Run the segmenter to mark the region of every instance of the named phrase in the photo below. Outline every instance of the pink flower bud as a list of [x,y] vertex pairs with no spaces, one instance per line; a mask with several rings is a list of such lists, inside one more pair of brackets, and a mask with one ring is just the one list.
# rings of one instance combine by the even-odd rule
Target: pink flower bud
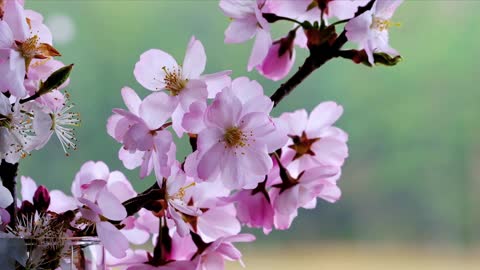
[[43,186],[39,186],[36,191],[34,195],[33,200],[35,208],[38,212],[46,212],[50,204],[50,197],[49,192],[47,188]]
[[274,42],[270,48],[266,57],[261,65],[257,66],[257,70],[264,76],[272,80],[277,81],[282,79],[287,76],[291,69],[294,63],[295,59],[294,41],[295,39],[295,31],[290,31],[290,33],[285,37],[281,39]]

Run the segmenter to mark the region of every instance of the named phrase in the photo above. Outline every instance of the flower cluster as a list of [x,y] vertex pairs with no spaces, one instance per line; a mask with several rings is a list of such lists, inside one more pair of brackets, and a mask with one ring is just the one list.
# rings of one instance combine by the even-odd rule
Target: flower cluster
[[73,66],[66,66],[53,58],[61,55],[53,46],[52,34],[43,22],[43,17],[37,12],[24,9],[23,1],[11,0],[0,1],[0,75],[0,137],[0,158],[10,163],[16,163],[23,157],[27,156],[31,151],[40,149],[48,142],[52,134],[56,134],[65,152],[69,149],[76,149],[76,141],[73,127],[79,125],[79,114],[70,112],[72,105],[68,104],[69,98],[68,94],[62,94],[59,90],[64,89],[68,84],[68,77]]
[[[401,0],[220,0],[220,8],[232,20],[225,34],[225,43],[240,43],[255,37],[254,47],[248,65],[249,70],[255,68],[266,77],[275,80],[283,79],[292,68],[295,56],[294,44],[310,50],[310,55],[294,80],[289,80],[269,99],[259,83],[246,77],[232,78],[229,70],[204,75],[207,59],[204,45],[194,37],[190,38],[182,64],[165,51],[157,49],[148,50],[140,56],[133,73],[138,83],[151,92],[143,98],[131,87],[124,87],[121,92],[126,109],[115,108],[106,125],[107,133],[121,145],[118,156],[127,170],[139,169],[139,179],[153,175],[157,181],[145,192],[137,193],[123,174],[109,169],[105,163],[90,161],[84,164],[74,178],[70,196],[58,190],[49,191],[29,178],[22,177],[22,200],[15,201],[7,189],[0,185],[0,231],[6,231],[9,235],[35,239],[98,236],[107,251],[106,261],[110,269],[144,270],[151,269],[180,269],[191,270],[224,269],[225,260],[242,262],[242,254],[233,244],[254,241],[254,235],[242,234],[242,227],[259,228],[266,234],[274,230],[289,230],[300,208],[314,209],[318,199],[334,204],[342,195],[337,183],[348,154],[348,134],[334,125],[343,113],[343,107],[334,102],[322,102],[309,113],[303,109],[272,116],[272,109],[279,101],[277,92],[284,96],[315,69],[334,57],[343,57],[370,65],[377,63],[393,64],[398,53],[388,45],[388,28],[394,24],[389,21]],[[59,55],[51,44],[51,36],[38,14],[23,10],[23,5],[15,0],[1,1],[0,54],[4,51],[11,56],[0,59],[0,69],[9,71],[7,77],[0,79],[0,138],[0,158],[16,163],[19,157],[43,146],[55,132],[65,148],[74,147],[74,139],[69,126],[79,124],[76,115],[68,112],[71,106],[65,104],[66,96],[54,89],[65,86],[71,65],[50,73],[61,65],[50,58]],[[272,42],[269,25],[282,20],[296,23],[294,27],[285,37]],[[56,261],[47,257],[48,261],[36,260],[15,261],[28,268],[35,266],[61,268],[63,257]],[[188,137],[193,152],[185,157],[178,157],[175,141]],[[359,44],[360,50],[341,51],[348,39]],[[13,220],[4,209],[13,204],[18,210],[18,216]],[[346,22],[345,30],[337,35],[335,27]],[[151,252],[142,249],[148,242],[155,246]],[[63,254],[62,243],[55,246],[56,254]]]
[[[232,19],[232,21],[225,32],[225,43],[242,43],[255,37],[255,40],[248,64],[249,71],[255,68],[265,77],[275,81],[283,79],[288,75],[294,64],[296,55],[295,44],[301,48],[309,48],[320,43],[333,41],[335,36],[332,32],[338,24],[347,22],[345,29],[348,40],[358,44],[361,51],[353,60],[357,62],[367,61],[371,65],[375,64],[374,53],[385,53],[392,57],[399,56],[398,52],[389,46],[388,29],[397,24],[390,21],[397,7],[401,4],[403,0],[376,0],[371,7],[360,15],[356,16],[359,10],[369,4],[370,0],[220,0],[220,7],[225,15]],[[287,35],[276,40],[272,39],[270,24],[278,21],[287,21],[294,22],[294,27]],[[366,52],[366,59],[357,59],[363,57],[363,52]],[[336,18],[340,21],[333,22]]]

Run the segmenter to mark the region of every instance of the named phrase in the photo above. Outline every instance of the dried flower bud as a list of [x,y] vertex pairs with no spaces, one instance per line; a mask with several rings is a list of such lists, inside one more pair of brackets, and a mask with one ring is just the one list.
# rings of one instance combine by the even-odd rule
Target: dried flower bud
[[29,216],[34,215],[35,211],[35,207],[34,206],[31,202],[27,201],[23,201],[18,213],[20,217],[20,215]]
[[46,212],[50,204],[50,197],[49,192],[47,188],[43,186],[39,186],[36,191],[33,198],[34,206],[37,211],[41,213]]

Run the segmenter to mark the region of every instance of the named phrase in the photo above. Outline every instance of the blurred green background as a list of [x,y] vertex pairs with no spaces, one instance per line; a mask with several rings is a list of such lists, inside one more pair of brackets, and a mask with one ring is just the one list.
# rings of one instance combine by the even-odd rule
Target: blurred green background
[[[428,260],[421,252],[403,253],[394,250],[431,250],[432,245],[447,252],[433,252],[437,266],[422,264],[424,268],[412,268],[408,265],[401,269],[468,269],[468,266],[446,268],[447,253],[462,256],[472,253],[480,240],[480,178],[479,71],[480,1],[410,1],[406,0],[393,18],[403,26],[391,30],[391,44],[400,51],[404,60],[399,66],[368,68],[343,60],[332,61],[315,73],[275,110],[274,115],[300,108],[311,109],[322,101],[333,100],[343,105],[346,111],[338,125],[350,134],[350,155],[340,183],[344,197],[334,205],[322,203],[314,210],[302,211],[289,232],[274,232],[267,237],[258,234],[260,241],[247,249],[253,269],[265,269],[256,258],[273,250],[294,254],[292,247],[309,247],[304,254],[318,254],[305,258],[306,266],[298,269],[319,269],[322,265],[326,267],[329,260],[351,258],[352,267],[331,263],[339,269],[361,268],[363,257],[368,269],[377,269],[372,263],[380,258],[390,258],[380,246],[394,246],[392,253],[415,262],[415,256]],[[76,63],[69,90],[83,121],[78,131],[79,149],[66,159],[57,142],[51,142],[48,147],[23,160],[20,174],[29,176],[52,189],[69,189],[74,175],[86,160],[104,160],[112,170],[123,170],[139,191],[152,183],[154,179],[138,180],[138,172],[125,170],[116,156],[120,145],[106,134],[105,125],[113,107],[124,107],[119,90],[127,84],[144,96],[148,94],[134,79],[133,68],[141,53],[151,48],[162,48],[182,62],[188,40],[194,35],[203,42],[208,56],[207,73],[231,69],[234,77],[246,75],[261,82],[267,94],[271,94],[280,84],[266,80],[254,72],[248,74],[246,66],[252,44],[224,45],[223,33],[229,22],[220,11],[216,0],[178,1],[27,1],[27,7],[41,12],[57,36],[56,46],[62,53],[64,63]],[[276,39],[290,28],[289,24],[275,25]],[[183,142],[177,155],[180,160],[188,153],[189,146]],[[344,251],[343,256],[321,256],[333,250]],[[299,49],[297,58],[298,66],[307,54]],[[365,259],[364,252],[376,257],[371,260]],[[470,261],[456,257],[459,262]],[[455,258],[452,265],[459,266]],[[287,264],[277,267],[282,270]]]

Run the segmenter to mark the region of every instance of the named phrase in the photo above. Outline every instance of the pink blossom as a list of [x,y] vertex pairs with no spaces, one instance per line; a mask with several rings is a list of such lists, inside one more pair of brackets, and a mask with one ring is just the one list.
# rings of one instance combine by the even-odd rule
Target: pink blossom
[[348,150],[347,145],[348,135],[342,130],[332,125],[339,119],[343,112],[343,107],[333,102],[323,102],[313,109],[309,117],[305,110],[298,110],[292,113],[284,113],[279,117],[288,123],[290,140],[282,150],[282,163],[288,166],[289,169],[293,169],[298,173],[304,170],[320,165],[329,165],[341,167],[348,155]]
[[267,78],[276,81],[283,79],[286,75],[287,76],[291,69],[295,61],[295,55],[296,55],[294,47],[295,31],[291,31],[288,36],[274,42],[270,48],[267,55],[263,61],[262,65],[257,66],[258,72]]
[[253,228],[263,228],[264,233],[267,234],[271,231],[273,226],[274,210],[270,201],[270,197],[265,188],[265,185],[259,184],[259,187],[253,190],[241,190],[234,195],[228,200],[236,203],[237,216],[241,223]]
[[347,36],[348,40],[357,43],[360,49],[364,49],[367,54],[369,62],[373,65],[374,63],[374,59],[373,54],[376,52],[381,52],[396,56],[400,54],[389,45],[389,34],[388,29],[395,24],[390,21],[395,11],[404,0],[376,0],[372,8],[361,15],[349,21],[346,26]]
[[255,240],[255,236],[248,234],[238,234],[240,235],[229,236],[220,238],[208,246],[203,252],[199,260],[199,264],[197,270],[224,269],[224,260],[235,261],[239,261],[242,266],[244,265],[241,259],[242,255],[240,251],[233,245],[233,243],[242,242],[251,242]]
[[12,105],[9,99],[4,95],[0,93],[0,157],[10,163],[17,163],[22,158],[26,156],[40,144],[35,135],[35,131],[32,125],[30,116],[23,112],[30,112],[29,104],[20,105],[18,102]]
[[[190,229],[189,224],[185,221],[188,220],[187,216],[194,218],[201,215],[201,211],[197,207],[189,205],[185,197],[186,190],[194,186],[196,184],[192,182],[187,183],[187,179],[185,173],[177,167],[174,167],[172,174],[167,180],[166,185],[166,197],[168,204],[167,213],[169,218],[171,218],[175,223],[178,234],[183,237],[190,233]],[[159,181],[159,185],[162,186],[164,181]]]
[[185,191],[185,200],[189,202],[192,205],[201,210],[201,214],[195,217],[190,223],[192,230],[200,236],[204,242],[209,243],[214,241],[222,237],[238,234],[241,230],[241,225],[236,216],[236,210],[233,204],[225,203],[218,198],[230,195],[230,190],[226,188],[219,182],[203,182],[197,184],[193,187]]
[[120,150],[119,156],[127,168],[131,169],[141,166],[140,176],[145,178],[154,168],[156,176],[160,178],[170,175],[170,161],[169,156],[171,151],[175,152],[175,148],[172,136],[170,132],[166,130],[164,125],[170,117],[176,106],[173,100],[164,93],[154,93],[148,96],[142,101],[133,89],[126,87],[122,89],[122,96],[126,105],[129,110],[118,109],[114,109],[114,114],[109,119],[107,125],[107,130],[109,134],[119,142],[124,144],[123,150]]
[[[269,7],[270,10],[277,15],[296,19],[301,22],[308,21],[312,23],[320,20],[321,9],[319,7],[317,3],[319,3],[327,8],[324,11],[324,21],[328,26],[328,22],[333,18],[337,18],[339,20],[343,20],[352,18],[359,7],[367,4],[369,0],[322,0],[318,1],[306,0],[271,0]],[[294,43],[303,48],[307,48],[307,38],[304,32],[301,29],[295,32],[297,33]],[[309,10],[307,10],[311,4],[315,4],[318,6],[314,6]]]
[[265,12],[268,6],[268,0],[220,0],[220,7],[225,15],[232,19],[232,21],[225,32],[225,43],[242,43],[255,37],[255,41],[253,47],[252,52],[249,59],[248,68],[249,71],[261,64],[263,60],[267,55],[270,46],[272,42],[270,31],[270,27],[268,23],[263,17],[262,13]]
[[198,101],[203,102],[210,96],[213,96],[224,87],[230,84],[230,80],[228,76],[231,72],[226,71],[208,75],[202,75],[205,69],[207,60],[204,48],[201,42],[192,37],[188,46],[184,60],[183,65],[179,65],[171,55],[163,51],[156,49],[150,50],[142,54],[135,67],[134,74],[138,82],[146,88],[152,91],[166,90],[169,91],[172,97],[171,101],[175,109],[172,116],[173,127],[179,137],[185,132],[181,125],[183,116],[191,104]]
[[232,88],[227,88],[217,95],[214,101],[206,110],[205,119],[206,128],[198,136],[198,175],[201,179],[210,180],[221,179],[225,186],[232,189],[239,188],[254,188],[264,177],[272,167],[272,163],[269,153],[284,145],[283,137],[275,123],[268,114],[272,107],[271,101],[265,101],[269,98],[254,92],[262,89],[257,87],[258,83],[251,82],[247,79],[237,79],[232,84]]
[[[51,34],[47,27],[43,23],[43,19],[38,13],[31,11],[25,11],[20,3],[16,1],[5,1],[4,8],[5,13],[2,21],[0,21],[0,73],[4,74],[0,81],[0,87],[2,91],[8,91],[15,96],[19,98],[24,97],[27,93],[24,84],[24,79],[26,74],[33,59],[45,59],[51,57],[61,55],[51,45],[52,41]],[[27,24],[27,16],[31,24]]]
[[[125,183],[126,178],[119,172],[110,172],[107,166],[102,162],[93,162],[91,161],[84,164],[76,176],[72,186],[72,192],[77,200],[83,207],[79,208],[81,213],[84,218],[94,223],[97,230],[98,236],[109,253],[118,258],[124,257],[129,246],[127,238],[113,225],[109,222],[103,221],[101,216],[113,221],[121,221],[127,217],[126,210],[119,198],[125,196],[124,198],[130,197],[133,193],[130,186]],[[118,195],[112,192],[120,193]],[[118,185],[119,182],[123,184]]]
[[38,144],[35,149],[41,149],[50,139],[53,134],[55,134],[62,147],[64,152],[68,156],[70,150],[76,150],[77,145],[76,144],[77,140],[75,136],[75,128],[80,125],[80,118],[79,114],[71,111],[74,107],[72,103],[69,102],[69,97],[65,98],[59,91],[52,91],[52,92],[40,98],[31,104],[33,115],[33,126],[35,130]]

